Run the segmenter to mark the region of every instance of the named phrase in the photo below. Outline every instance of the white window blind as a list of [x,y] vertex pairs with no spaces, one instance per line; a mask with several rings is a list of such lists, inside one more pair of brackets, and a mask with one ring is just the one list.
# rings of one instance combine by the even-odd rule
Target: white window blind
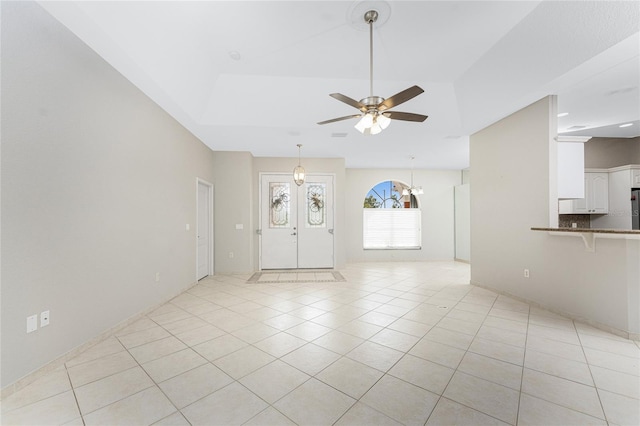
[[363,245],[364,249],[417,249],[421,248],[421,213],[420,209],[395,209],[363,208]]

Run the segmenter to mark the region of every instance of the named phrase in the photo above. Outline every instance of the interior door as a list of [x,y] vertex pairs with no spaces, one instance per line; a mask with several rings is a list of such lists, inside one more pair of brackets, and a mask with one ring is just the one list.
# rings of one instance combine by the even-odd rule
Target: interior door
[[332,268],[334,265],[333,218],[333,177],[322,175],[307,175],[306,183],[299,187],[294,182],[291,174],[263,174],[261,180],[261,269]]
[[210,240],[211,228],[211,206],[210,191],[211,187],[202,182],[198,182],[197,203],[197,280],[199,280],[209,275],[211,270],[211,254],[210,250],[211,244]]
[[261,230],[262,236],[261,241],[262,269],[297,269],[297,188],[291,175],[263,175],[261,185]]
[[308,175],[305,183],[299,188],[298,209],[298,268],[333,268],[334,264],[333,205],[333,176],[318,176]]

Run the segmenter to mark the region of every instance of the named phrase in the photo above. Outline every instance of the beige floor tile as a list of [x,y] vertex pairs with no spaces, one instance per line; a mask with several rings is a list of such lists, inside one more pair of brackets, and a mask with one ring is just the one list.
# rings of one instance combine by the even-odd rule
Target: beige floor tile
[[579,345],[566,343],[556,340],[549,339],[533,335],[528,335],[526,347],[535,351],[549,354],[574,361],[579,362],[586,363],[586,359],[584,355],[583,348]]
[[268,407],[268,404],[241,385],[235,382],[226,387],[188,406],[181,411],[186,418],[193,426],[204,425],[239,425],[244,423]]
[[580,343],[576,330],[570,331],[563,329],[554,328],[530,323],[528,329],[528,334],[553,340],[557,340],[566,343],[579,345]]
[[85,426],[96,425],[147,425],[164,418],[177,410],[162,392],[158,388],[154,386],[84,416]]
[[229,333],[249,326],[256,323],[254,320],[241,314],[232,311],[228,309],[220,309],[200,316],[201,318],[220,329],[221,329]]
[[333,329],[311,322],[312,321],[307,321],[286,330],[286,333],[290,334],[310,342],[330,332]]
[[321,309],[315,308],[308,306],[302,306],[302,307],[292,311],[288,312],[288,314],[307,320],[307,321],[326,313],[326,311]]
[[170,336],[170,333],[161,327],[157,325],[156,327],[150,328],[140,331],[135,332],[120,336],[117,336],[119,340],[125,348],[129,349],[133,347],[142,345],[153,341],[162,339]]
[[590,366],[590,369],[593,376],[596,388],[619,394],[640,400],[640,377],[638,376],[627,374],[596,366]]
[[335,424],[335,426],[373,425],[382,426],[400,426],[402,424],[364,404],[358,402],[350,408]]
[[423,425],[426,421],[436,404],[438,396],[421,388],[388,375],[385,375],[361,398],[361,402],[405,425]]
[[376,343],[404,352],[408,351],[412,347],[418,342],[419,338],[408,334],[388,329],[384,329],[369,339],[369,341]]
[[276,359],[274,357],[252,346],[248,346],[223,357],[217,359],[213,362],[216,366],[235,379],[239,379]]
[[573,321],[567,318],[558,317],[552,317],[545,315],[531,314],[529,318],[529,323],[536,325],[564,330],[568,332],[575,333],[576,331]]
[[149,315],[151,319],[159,325],[164,326],[170,323],[190,318],[194,318],[194,316],[187,312],[182,309],[177,309],[177,310],[162,314],[158,315],[152,315],[154,314]]
[[193,306],[199,305],[207,302],[201,298],[191,293],[191,288],[190,290],[176,297],[169,302],[183,309]]
[[310,320],[311,322],[333,329],[335,329],[353,320],[353,317],[349,315],[343,315],[337,314],[333,312],[328,312]]
[[208,361],[192,349],[189,348],[170,354],[158,359],[142,364],[143,368],[156,383],[161,382],[206,363]]
[[316,375],[317,379],[354,398],[359,399],[363,395],[382,377],[383,373],[380,371],[350,359],[343,357],[332,364]]
[[62,424],[73,420],[79,417],[80,415],[73,391],[67,391],[22,407],[9,411],[4,412],[4,405],[1,417],[2,425],[39,425]]
[[312,378],[274,404],[275,408],[297,424],[307,424],[311,425],[332,424],[340,418],[356,401],[350,397],[315,379]]
[[176,412],[160,420],[153,424],[153,426],[190,426],[189,422],[188,422],[180,412]]
[[509,345],[521,347],[525,347],[526,338],[526,334],[489,326],[483,325],[478,332],[476,337],[479,338]]
[[552,375],[585,384],[590,386],[594,385],[592,377],[587,364],[566,359],[528,349],[527,348],[525,358],[525,367]]
[[176,407],[180,409],[224,387],[233,382],[233,379],[216,367],[209,363],[207,363],[160,383],[158,385]]
[[1,402],[1,408],[4,413],[51,397],[67,391],[71,390],[71,384],[65,367],[63,366],[49,373],[25,387],[5,398]]
[[189,346],[194,346],[224,335],[227,333],[212,325],[208,324],[206,325],[192,330],[184,331],[175,335],[176,337],[184,343]]
[[606,417],[609,422],[616,425],[636,425],[640,424],[640,400],[602,390],[600,390],[599,394]]
[[340,331],[334,330],[315,340],[313,343],[340,354],[343,355],[349,352],[364,342],[364,339],[348,334],[344,333]]
[[[507,426],[508,424],[478,411],[445,398],[441,398],[430,416],[426,424],[435,426],[446,425],[473,426]],[[543,425],[544,423],[538,424]]]
[[376,369],[385,372],[391,368],[403,355],[403,352],[372,342],[366,341],[346,355],[347,357]]
[[521,312],[505,309],[494,307],[488,313],[489,317],[499,318],[522,323],[526,325],[529,321],[529,312]]
[[584,348],[585,355],[589,364],[632,375],[640,376],[640,357],[630,357],[624,356],[589,348]]
[[517,419],[519,392],[509,388],[472,376],[460,372],[456,372],[451,380],[444,393],[443,396],[449,399],[511,424],[515,424]]
[[282,314],[263,321],[263,323],[270,326],[278,329],[282,331],[307,321],[303,319],[292,315],[286,314]]
[[338,332],[339,331],[358,337],[364,339],[368,339],[383,329],[383,327],[362,321],[357,319],[338,328]]
[[263,307],[263,306],[257,303],[251,301],[247,301],[242,303],[231,306],[229,309],[233,311],[241,314],[245,314],[251,311],[254,311]]
[[257,343],[254,346],[263,351],[275,357],[279,358],[296,349],[306,344],[306,341],[297,337],[291,335],[284,332],[280,332]]
[[[115,337],[111,337],[93,346],[71,360],[66,362],[65,364],[68,368],[90,361],[120,352],[124,351],[125,349],[119,341]],[[153,324],[154,328],[157,325]]]
[[372,324],[382,327],[385,327],[397,320],[399,316],[385,314],[380,312],[372,311],[366,314],[365,314],[358,318],[359,321],[361,321]]
[[174,335],[178,334],[182,332],[193,330],[204,326],[209,325],[206,321],[194,316],[190,316],[190,317],[176,321],[168,323],[162,325],[162,327]]
[[187,346],[175,337],[171,336],[166,338],[133,348],[129,350],[130,354],[135,358],[138,363],[142,364],[175,352],[185,349]]
[[[116,332],[114,335],[118,337],[135,332],[143,331],[148,329],[157,327],[159,325],[147,317],[143,317],[131,324]],[[174,306],[173,309],[177,309]]]
[[490,315],[485,318],[486,319],[483,324],[487,326],[507,330],[512,331],[518,333],[526,334],[528,327],[528,323],[510,319]]
[[309,343],[283,356],[281,360],[306,373],[312,376],[318,373],[338,359],[341,355],[311,343]]
[[604,419],[604,417],[596,389],[593,387],[578,383],[525,368],[522,383],[522,392],[567,408],[584,413],[593,417]]
[[481,323],[462,320],[451,317],[448,315],[439,322],[438,321],[437,327],[466,334],[473,336],[475,335],[481,326]]
[[141,367],[135,367],[130,369],[90,383],[75,389],[75,393],[78,404],[83,415],[85,415],[136,393],[154,385],[152,381]]
[[635,358],[640,358],[640,349],[633,341],[629,340],[624,341],[588,335],[581,335],[580,339],[582,346],[602,351],[624,356]]
[[525,348],[496,342],[476,337],[469,348],[469,351],[475,353],[486,356],[520,366],[524,365],[524,360]]
[[244,426],[295,426],[297,425],[273,407],[268,407],[243,425]]
[[543,425],[556,426],[577,426],[600,425],[607,425],[606,421],[596,418],[587,415],[549,402],[526,394],[522,394],[518,416],[518,425],[537,426]]
[[138,365],[134,358],[126,351],[120,352],[77,365],[68,369],[68,373],[73,387],[78,387],[103,378],[116,373],[126,370]]
[[466,351],[422,338],[409,352],[409,354],[452,368],[457,368]]
[[241,329],[235,331],[231,334],[236,337],[248,343],[255,343],[280,332],[278,329],[271,327],[261,323],[257,323]]
[[438,395],[442,394],[454,373],[453,369],[407,354],[388,372],[388,374],[425,389]]
[[522,367],[492,358],[470,352],[467,352],[464,357],[458,368],[459,371],[502,385],[519,391],[521,386],[522,378]]
[[458,304],[452,309],[448,313],[445,318],[451,318],[460,320],[472,323],[481,324],[487,319],[486,313],[480,313],[462,309],[460,309]]
[[193,349],[208,360],[213,361],[234,352],[247,346],[247,343],[229,334],[225,334],[225,335],[212,339],[200,344],[193,346]]
[[291,366],[281,361],[277,360],[269,364],[240,379],[240,383],[267,402],[272,404],[308,380],[310,376]]
[[262,321],[267,320],[283,314],[281,312],[274,309],[268,307],[262,306],[261,308],[245,313],[244,315],[254,320],[258,321]]
[[463,350],[467,350],[473,340],[474,336],[466,333],[462,333],[458,331],[449,330],[435,325],[424,337],[424,339],[452,346]]
[[409,320],[402,318],[400,318],[386,327],[390,329],[422,338],[433,326]]

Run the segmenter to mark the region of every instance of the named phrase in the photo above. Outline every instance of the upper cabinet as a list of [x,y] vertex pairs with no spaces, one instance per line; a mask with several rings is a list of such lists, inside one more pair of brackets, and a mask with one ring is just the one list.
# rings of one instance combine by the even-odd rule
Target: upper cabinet
[[631,170],[632,174],[632,188],[640,188],[640,168],[636,169],[633,169]]
[[585,169],[584,164],[585,160],[584,145],[590,138],[588,137],[581,137],[557,136],[557,141],[558,199],[576,199],[585,197],[584,177]]
[[609,210],[609,202],[608,173],[585,173],[584,178],[585,198],[570,200],[560,200],[559,205],[559,214],[607,214]]

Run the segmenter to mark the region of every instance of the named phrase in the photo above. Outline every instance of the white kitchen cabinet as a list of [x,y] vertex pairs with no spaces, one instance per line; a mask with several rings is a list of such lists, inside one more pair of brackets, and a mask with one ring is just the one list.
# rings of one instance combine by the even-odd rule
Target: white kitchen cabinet
[[609,210],[608,189],[608,173],[593,173],[591,172],[584,175],[585,198],[570,200],[561,200],[559,203],[559,214],[607,214]]
[[632,188],[640,188],[640,169],[632,169]]

